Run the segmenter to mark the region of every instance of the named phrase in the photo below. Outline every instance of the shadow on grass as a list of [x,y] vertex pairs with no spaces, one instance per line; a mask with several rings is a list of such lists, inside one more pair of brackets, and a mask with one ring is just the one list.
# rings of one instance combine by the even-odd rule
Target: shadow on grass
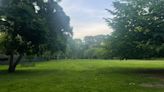
[[27,69],[25,70],[17,70],[13,73],[8,73],[8,71],[6,70],[0,70],[0,77],[1,75],[4,76],[32,76],[30,77],[39,76],[37,77],[42,76],[44,76],[54,74],[58,74],[59,75],[63,73],[63,71],[56,70],[52,70],[48,69],[50,70],[46,69],[45,70],[43,69],[32,69],[34,70],[28,69],[30,70]]
[[100,69],[98,70],[98,74],[102,74],[106,75],[109,74],[110,75],[112,73],[116,74],[129,75],[146,75],[159,76],[164,78],[164,68],[157,68],[159,69],[151,68],[124,68],[116,67],[118,68],[114,67],[116,68],[108,68]]
[[133,71],[134,73],[147,74],[153,74],[164,75],[164,68],[160,68],[162,69],[138,69]]
[[115,74],[130,75],[146,75],[159,76],[164,78],[164,68],[160,68],[156,69],[152,68],[125,68],[115,67],[111,67],[109,68],[104,68],[92,70],[93,69],[89,70],[84,70],[80,71],[72,70],[66,70],[50,69],[28,69],[20,70],[16,70],[16,72],[12,73],[8,73],[8,71],[6,70],[0,70],[0,76],[3,75],[3,76],[6,75],[27,76],[42,76],[51,75],[55,76],[58,75],[56,76],[64,75],[62,76],[67,75],[71,75],[72,73],[86,75],[84,74],[88,74],[90,75],[95,73],[96,75],[100,75],[102,74],[107,76],[111,74]]

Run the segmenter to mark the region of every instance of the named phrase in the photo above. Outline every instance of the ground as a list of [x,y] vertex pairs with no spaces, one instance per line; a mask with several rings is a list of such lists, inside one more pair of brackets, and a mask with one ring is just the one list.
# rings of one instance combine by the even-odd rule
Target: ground
[[38,63],[37,62],[35,66],[28,67],[19,65],[16,73],[9,74],[6,72],[7,66],[0,66],[0,92],[163,92],[164,88],[164,60],[130,60],[126,61],[114,60],[60,60],[58,61],[50,61]]

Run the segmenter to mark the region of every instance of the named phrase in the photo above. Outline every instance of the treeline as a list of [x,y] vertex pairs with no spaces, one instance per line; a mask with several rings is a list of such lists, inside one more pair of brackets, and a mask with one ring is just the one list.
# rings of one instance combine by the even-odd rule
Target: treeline
[[65,58],[78,59],[101,59],[106,58],[106,53],[107,49],[106,51],[104,47],[105,46],[105,42],[104,44],[105,39],[107,39],[108,35],[99,35],[97,36],[86,36],[83,40],[79,39],[70,39],[69,38],[68,43],[65,56],[67,57]]

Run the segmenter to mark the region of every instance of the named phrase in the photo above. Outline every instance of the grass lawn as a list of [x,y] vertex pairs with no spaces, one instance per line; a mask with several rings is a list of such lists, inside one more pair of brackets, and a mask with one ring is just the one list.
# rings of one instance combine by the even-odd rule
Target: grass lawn
[[24,67],[18,66],[17,70],[18,71],[12,74],[8,74],[5,70],[7,69],[7,66],[0,66],[0,92],[164,92],[164,60],[157,60],[153,61],[149,60],[131,60],[127,61],[107,60],[62,60],[58,61],[51,61],[47,62],[37,63],[35,67]]

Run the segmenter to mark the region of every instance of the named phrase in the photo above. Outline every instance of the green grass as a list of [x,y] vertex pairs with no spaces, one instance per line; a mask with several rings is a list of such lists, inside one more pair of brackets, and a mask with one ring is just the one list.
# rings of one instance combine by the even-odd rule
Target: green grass
[[164,88],[164,60],[157,60],[153,61],[149,60],[131,60],[127,61],[107,60],[61,60],[59,61],[51,61],[47,62],[37,63],[35,67],[24,67],[18,66],[17,71],[17,72],[10,74],[6,73],[7,66],[0,66],[0,92],[163,92]]

